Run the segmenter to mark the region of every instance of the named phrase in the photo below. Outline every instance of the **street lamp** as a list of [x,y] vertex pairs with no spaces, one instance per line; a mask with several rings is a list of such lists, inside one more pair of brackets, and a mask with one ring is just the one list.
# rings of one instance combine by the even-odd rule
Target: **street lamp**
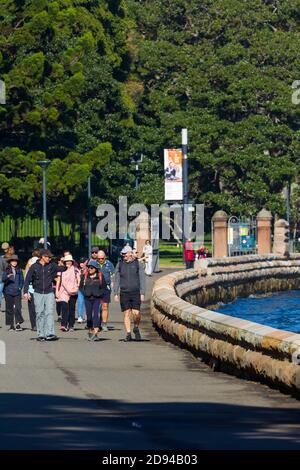
[[43,172],[43,217],[44,237],[44,248],[47,249],[47,219],[46,200],[46,170],[50,163],[50,161],[48,160],[44,160],[42,161],[37,161],[38,165],[42,168]]
[[188,222],[189,218],[188,211],[189,196],[188,173],[188,131],[185,127],[182,131],[182,143],[183,165],[183,210],[183,231],[182,235],[183,243],[183,248],[186,241],[189,237]]
[[134,159],[136,158],[131,159],[131,163],[135,164],[135,173],[136,175],[135,186],[136,191],[139,187],[140,182],[139,179],[140,174],[139,169],[139,164],[143,162],[144,156],[145,155],[141,154],[140,159]]
[[91,255],[92,235],[92,230],[91,211],[91,196],[92,198],[91,189],[91,175],[89,175],[88,178],[88,259],[89,259]]

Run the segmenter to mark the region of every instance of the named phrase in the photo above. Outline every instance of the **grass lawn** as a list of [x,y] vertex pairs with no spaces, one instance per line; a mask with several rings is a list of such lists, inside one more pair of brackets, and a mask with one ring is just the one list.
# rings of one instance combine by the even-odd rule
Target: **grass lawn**
[[[185,266],[183,258],[182,247],[177,247],[175,243],[167,243],[161,240],[159,249],[160,259],[160,267],[168,267],[181,268]],[[211,252],[211,244],[210,240],[205,241],[205,245]]]
[[173,245],[164,243],[162,242],[160,245],[159,251],[160,257],[160,267],[175,267],[173,268],[180,267],[184,267],[184,264],[182,252],[182,247],[177,247],[174,243]]

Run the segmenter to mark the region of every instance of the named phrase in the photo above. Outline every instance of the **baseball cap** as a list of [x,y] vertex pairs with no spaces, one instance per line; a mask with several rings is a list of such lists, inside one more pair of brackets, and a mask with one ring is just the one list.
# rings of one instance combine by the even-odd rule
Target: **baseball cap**
[[93,260],[88,263],[88,267],[92,266],[93,267],[97,269],[98,270],[99,270],[99,266],[97,261]]
[[125,246],[121,251],[121,254],[126,254],[133,251],[131,247],[129,245]]
[[7,242],[3,242],[1,246],[2,249],[4,250],[9,248],[9,244]]
[[41,249],[39,250],[40,254],[40,257],[45,256],[49,256],[51,259],[53,256],[53,255],[50,251],[50,250],[45,249]]

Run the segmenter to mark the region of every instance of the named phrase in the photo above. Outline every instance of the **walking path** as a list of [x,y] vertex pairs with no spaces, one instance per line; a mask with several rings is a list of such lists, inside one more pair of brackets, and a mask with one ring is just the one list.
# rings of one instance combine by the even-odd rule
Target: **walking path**
[[[60,340],[56,342],[38,343],[29,328],[29,321],[25,325],[28,329],[22,332],[6,332],[1,318],[0,340],[6,341],[7,353],[7,365],[0,368],[0,449],[229,449],[300,449],[300,402],[262,385],[214,372],[189,353],[163,341],[152,327],[149,311],[150,288],[157,275],[149,281],[148,297],[144,309],[141,331],[145,340],[141,342],[125,343],[122,316],[118,304],[112,303],[110,322],[114,329],[101,335],[102,341],[95,343],[86,342],[86,333],[81,325],[72,333],[59,334]],[[24,308],[25,318],[28,310]],[[161,275],[172,270],[165,270]]]

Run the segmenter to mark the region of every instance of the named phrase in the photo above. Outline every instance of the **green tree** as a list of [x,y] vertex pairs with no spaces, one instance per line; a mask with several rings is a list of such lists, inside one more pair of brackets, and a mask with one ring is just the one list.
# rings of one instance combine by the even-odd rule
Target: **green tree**
[[0,107],[0,130],[1,200],[0,211],[6,214],[11,206],[21,207],[14,215],[20,215],[26,206],[26,211],[33,213],[37,210],[36,202],[41,193],[41,172],[36,160],[47,158],[51,161],[48,171],[48,189],[50,212],[58,215],[69,222],[84,224],[86,205],[85,195],[88,175],[92,173],[99,179],[104,168],[124,145],[124,127],[121,123],[131,118],[132,112],[124,87],[128,66],[127,35],[129,24],[123,0],[92,1],[60,0],[53,1],[39,0],[14,1],[10,0],[0,0],[1,31],[0,36],[0,78],[6,82],[7,104]]
[[285,207],[281,192],[287,181],[297,179],[299,164],[299,136],[300,108],[292,104],[292,83],[299,77],[299,1],[250,1],[220,0],[216,1],[154,0],[141,2],[129,0],[130,10],[135,19],[137,26],[132,38],[136,53],[133,77],[143,90],[142,98],[139,97],[137,117],[137,146],[144,147],[144,152],[153,158],[153,175],[157,174],[157,169],[162,167],[162,148],[180,145],[180,129],[188,126],[190,145],[190,186],[193,199],[206,202],[206,207],[211,209],[222,208],[231,213],[254,214],[263,206],[281,215],[285,215]]

